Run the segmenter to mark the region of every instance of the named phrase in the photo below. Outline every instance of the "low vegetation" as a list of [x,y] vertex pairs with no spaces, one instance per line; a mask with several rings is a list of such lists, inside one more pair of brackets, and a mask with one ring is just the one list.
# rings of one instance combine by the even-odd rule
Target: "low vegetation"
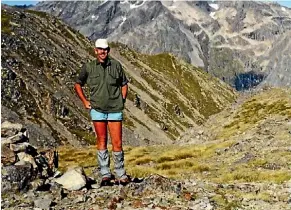
[[[271,116],[278,115],[286,117],[286,119],[291,118],[291,100],[289,96],[288,97],[289,92],[282,92],[279,90],[274,89],[272,93],[274,99],[270,98],[267,93],[253,98],[245,102],[233,117],[232,121],[224,125],[223,129],[220,134],[220,138],[221,137],[227,138],[239,132],[242,133],[257,124]],[[278,100],[274,100],[275,98],[279,98]]]
[[[125,147],[125,162],[128,173],[136,177],[143,177],[155,173],[176,179],[193,178],[207,180],[216,183],[275,183],[280,184],[291,179],[291,175],[290,171],[291,153],[284,148],[290,147],[290,133],[286,136],[278,132],[273,140],[269,141],[274,145],[270,150],[265,144],[268,142],[264,139],[256,140],[256,142],[249,141],[239,150],[235,152],[238,145],[242,145],[243,134],[240,139],[235,137],[234,129],[231,121],[230,126],[226,126],[222,123],[219,124],[221,130],[216,128],[221,135],[211,141],[201,144],[182,146],[176,145],[160,146],[138,147]],[[242,130],[255,128],[259,125],[258,123],[274,116],[277,117],[283,116],[290,120],[291,107],[290,92],[273,89],[262,94],[258,94],[245,102],[241,106],[230,118],[238,123],[243,122],[245,127],[241,127]],[[84,166],[89,174],[97,165],[95,156],[91,154],[96,152],[95,146],[90,148],[77,151],[77,155],[71,155],[73,150],[68,148],[60,148],[60,165],[62,170],[66,169],[67,165],[78,164],[83,164],[83,159],[88,160]],[[260,197],[264,197],[268,200],[268,195],[264,194],[250,195],[248,196]],[[224,203],[223,195],[220,197],[212,198]],[[229,207],[236,203],[228,203]],[[253,151],[252,147],[259,148]],[[254,155],[249,155],[250,151]],[[242,197],[244,195],[237,195]]]
[[4,11],[2,9],[1,18],[1,33],[10,33],[11,31],[10,21],[12,17]]
[[[138,148],[125,147],[125,162],[128,173],[136,177],[143,177],[155,173],[174,178],[180,178],[195,177],[201,179],[207,179],[217,183],[250,182],[264,182],[281,183],[291,178],[290,172],[286,169],[275,171],[259,168],[252,162],[245,164],[238,164],[234,167],[230,167],[222,162],[215,162],[216,149],[224,147],[227,145],[232,145],[234,142],[223,142],[221,143],[216,143],[205,146],[190,146],[186,147],[182,146],[136,147]],[[86,172],[90,174],[97,167],[96,158],[96,147],[90,147],[89,149],[77,150],[70,148],[60,148],[60,166],[63,171],[69,166],[76,164],[84,166]],[[290,155],[287,160],[291,161]]]

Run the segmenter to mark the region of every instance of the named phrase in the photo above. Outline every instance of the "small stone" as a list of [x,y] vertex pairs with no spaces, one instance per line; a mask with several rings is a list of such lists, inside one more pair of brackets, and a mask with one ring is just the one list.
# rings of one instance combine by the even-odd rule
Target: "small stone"
[[38,180],[35,180],[31,182],[32,190],[36,191],[45,188],[43,187],[44,185],[45,180],[41,179],[36,179]]
[[53,176],[55,178],[60,177],[62,174],[62,172],[61,172],[57,170],[57,172],[56,170]]
[[135,201],[134,201],[132,205],[134,209],[135,208],[140,208],[144,207],[144,205],[141,200],[137,200]]
[[108,204],[108,208],[111,210],[113,210],[117,208],[117,204],[113,201],[110,201]]
[[147,207],[151,209],[154,209],[155,208],[155,204],[151,203],[147,206]]
[[72,202],[77,203],[82,203],[86,201],[84,200],[86,200],[84,195],[78,195],[77,198]]
[[92,183],[91,188],[95,189],[99,189],[101,187],[100,184],[93,184]]
[[116,197],[113,197],[112,201],[117,202],[115,203],[119,203],[123,200],[125,199],[119,196],[114,196]]
[[27,163],[23,160],[21,160],[17,162],[13,165],[25,165]]
[[122,209],[122,204],[121,203],[117,203],[117,209]]
[[187,201],[194,200],[192,194],[188,192],[185,192],[184,195],[184,197]]
[[34,204],[36,208],[45,209],[49,209],[51,205],[52,201],[52,199],[47,197],[43,198],[41,198],[34,201]]
[[201,135],[205,132],[202,130],[200,130],[197,132],[199,136],[200,135]]

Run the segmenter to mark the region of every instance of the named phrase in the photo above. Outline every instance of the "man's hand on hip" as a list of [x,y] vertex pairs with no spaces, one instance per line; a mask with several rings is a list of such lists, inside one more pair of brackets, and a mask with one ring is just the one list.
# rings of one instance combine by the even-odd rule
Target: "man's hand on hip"
[[84,105],[86,109],[91,109],[91,105],[89,100],[88,102],[87,100],[83,102]]

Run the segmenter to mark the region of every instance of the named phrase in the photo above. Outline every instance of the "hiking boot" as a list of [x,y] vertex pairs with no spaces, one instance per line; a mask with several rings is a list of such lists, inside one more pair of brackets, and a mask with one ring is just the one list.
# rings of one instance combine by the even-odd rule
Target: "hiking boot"
[[119,178],[119,183],[120,185],[125,186],[131,182],[130,178],[127,176],[127,177],[120,179]]
[[110,177],[103,177],[100,184],[101,187],[106,186],[113,186],[114,182],[114,180]]

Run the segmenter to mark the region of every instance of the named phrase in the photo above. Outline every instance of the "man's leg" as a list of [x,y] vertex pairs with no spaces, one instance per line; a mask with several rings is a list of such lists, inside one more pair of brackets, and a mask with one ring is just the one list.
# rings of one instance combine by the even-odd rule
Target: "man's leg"
[[108,124],[109,129],[112,143],[113,148],[112,149],[112,154],[115,166],[115,172],[118,178],[121,179],[127,179],[127,176],[124,167],[124,154],[122,148],[122,121],[109,121]]
[[107,121],[93,121],[93,123],[96,135],[97,135],[97,158],[100,169],[100,171],[102,178],[106,177],[110,178],[111,177],[110,168],[110,163],[109,154],[107,148]]

